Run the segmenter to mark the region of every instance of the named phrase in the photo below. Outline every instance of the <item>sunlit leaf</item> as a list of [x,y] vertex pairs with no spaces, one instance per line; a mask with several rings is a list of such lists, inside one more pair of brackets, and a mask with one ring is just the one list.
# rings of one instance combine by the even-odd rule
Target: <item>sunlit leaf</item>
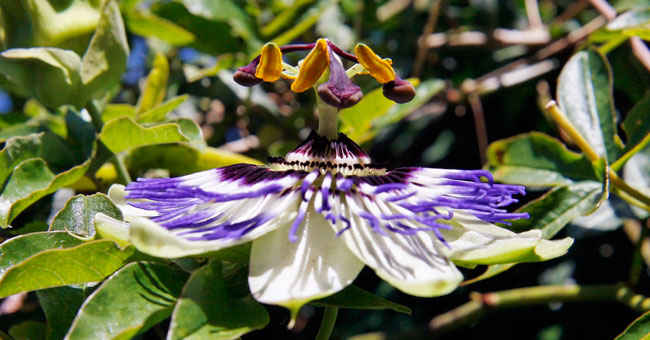
[[191,140],[195,135],[196,130],[192,131],[188,128],[187,131],[191,132],[193,136],[188,136],[184,134],[179,124],[170,123],[147,127],[140,125],[130,118],[120,118],[111,121],[106,124],[99,135],[99,139],[103,142],[106,147],[114,153],[118,153],[127,150],[147,145],[168,143],[187,142]]
[[206,339],[234,339],[253,330],[262,328],[269,322],[269,317],[264,307],[254,300],[246,288],[244,296],[237,289],[233,289],[233,285],[241,285],[246,286],[246,276],[232,275],[233,270],[223,267],[221,262],[213,260],[209,264],[194,272],[186,284],[175,308],[172,317],[168,339],[191,339],[195,340]]
[[66,232],[36,232],[23,235],[17,236],[6,241],[0,245],[0,278],[10,268],[15,265],[22,263],[30,257],[43,251],[51,249],[62,249],[69,248],[80,245],[82,241],[70,235]]
[[147,37],[156,37],[169,43],[176,46],[183,46],[194,42],[195,36],[190,32],[170,21],[151,14],[146,12],[138,11],[128,11],[126,14],[126,24],[130,32]]
[[54,48],[32,48],[26,49],[25,48],[10,49],[0,53],[0,85],[20,96],[33,98],[49,108],[55,108],[64,104],[74,104],[78,106],[85,104],[79,94],[81,79],[79,73],[81,66],[81,59],[77,54],[71,51]]
[[126,161],[130,169],[135,173],[143,174],[146,170],[154,168],[168,169],[171,176],[177,176],[229,165],[240,163],[259,164],[263,164],[254,159],[238,154],[216,148],[208,147],[200,151],[189,146],[180,144],[182,145],[157,145],[145,147],[135,150],[129,155]]
[[649,23],[650,23],[650,9],[646,8],[641,8],[639,9],[631,10],[620,15],[606,25],[607,30],[618,30],[641,27]]
[[138,120],[139,123],[158,122],[164,120],[165,116],[170,112],[176,108],[182,103],[190,96],[187,95],[183,95],[172,98],[165,102],[140,114]]
[[507,183],[523,185],[531,187],[546,187],[571,183],[575,181],[586,180],[597,180],[591,162],[583,155],[570,151],[559,141],[547,135],[536,132],[532,132],[493,142],[487,149],[488,169],[497,181]]
[[50,228],[50,231],[66,231],[85,238],[92,238],[95,234],[95,214],[102,213],[106,215],[119,220],[123,219],[122,213],[107,196],[101,193],[87,196],[83,195],[78,195],[67,201],[65,207],[56,214]]
[[381,87],[364,94],[363,100],[354,106],[340,111],[339,115],[342,123],[341,130],[354,140],[361,143],[371,140],[380,131],[389,125],[399,121],[428,101],[437,93],[444,88],[444,82],[437,79],[428,80],[421,83],[416,79],[408,79],[416,88],[416,96],[411,102],[404,104],[398,104],[384,97],[382,91]]
[[110,88],[120,81],[120,79],[126,68],[126,64],[129,53],[129,49],[123,22],[119,7],[114,0],[109,0],[104,2],[101,12],[101,16],[95,32],[91,41],[81,61],[80,77],[83,84],[82,93],[80,94],[81,100],[81,105],[85,105],[87,101],[101,96]]
[[73,323],[66,337],[67,340],[86,339],[129,339],[155,325],[171,315],[175,303],[189,274],[181,270],[164,265],[144,262],[136,262],[126,266],[114,274],[99,287],[95,291],[83,305]]
[[138,115],[155,107],[161,104],[164,99],[166,92],[167,83],[169,75],[169,65],[166,57],[162,53],[157,53],[154,58],[153,67],[146,79],[144,87],[136,108],[136,111]]
[[598,155],[610,161],[616,160],[621,152],[621,143],[616,131],[615,114],[612,93],[612,77],[610,67],[605,58],[593,49],[576,53],[565,65],[558,80],[557,95],[560,106],[567,117],[595,151]]
[[102,122],[108,122],[114,119],[126,117],[136,119],[136,109],[134,106],[127,104],[108,104],[102,114]]
[[650,312],[644,314],[639,317],[633,322],[619,335],[614,340],[646,340],[650,339]]
[[99,240],[85,243],[75,247],[63,249],[51,249],[42,251],[22,261],[11,266],[0,279],[0,297],[4,297],[18,293],[59,286],[100,281],[114,272],[127,262],[129,258],[134,253],[134,249],[131,245],[121,249],[111,240]]

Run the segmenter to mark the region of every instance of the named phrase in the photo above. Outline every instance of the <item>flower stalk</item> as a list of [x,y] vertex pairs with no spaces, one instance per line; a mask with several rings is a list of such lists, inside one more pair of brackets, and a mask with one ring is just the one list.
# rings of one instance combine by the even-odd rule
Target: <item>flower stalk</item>
[[314,340],[325,340],[329,339],[334,327],[336,320],[338,312],[338,307],[325,307],[323,318],[318,332]]
[[319,117],[318,134],[330,140],[336,140],[338,137],[338,109],[325,103],[320,97],[321,96],[316,96],[317,101],[318,113]]

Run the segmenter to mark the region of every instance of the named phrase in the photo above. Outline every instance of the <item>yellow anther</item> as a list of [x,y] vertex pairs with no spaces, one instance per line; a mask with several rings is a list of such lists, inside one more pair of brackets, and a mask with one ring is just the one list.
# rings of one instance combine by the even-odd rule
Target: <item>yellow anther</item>
[[329,55],[327,43],[326,39],[319,39],[315,46],[303,61],[296,79],[291,86],[291,90],[294,92],[302,92],[312,87],[319,79],[323,74],[329,65]]
[[367,45],[359,43],[355,47],[355,53],[359,62],[369,73],[372,76],[380,83],[385,84],[395,80],[396,75],[391,65],[393,63],[388,59],[382,59],[373,52]]
[[274,43],[270,42],[263,46],[259,63],[256,69],[255,76],[267,82],[272,82],[277,81],[280,77],[283,69],[282,62],[282,53],[279,47]]

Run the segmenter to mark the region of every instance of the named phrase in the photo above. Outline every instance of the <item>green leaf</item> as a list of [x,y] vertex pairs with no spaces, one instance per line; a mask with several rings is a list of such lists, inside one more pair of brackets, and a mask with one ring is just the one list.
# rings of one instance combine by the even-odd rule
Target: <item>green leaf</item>
[[612,94],[612,81],[611,69],[605,58],[595,50],[577,52],[565,65],[558,79],[557,96],[560,106],[567,117],[598,155],[610,161],[617,159],[621,151],[621,142],[616,132],[615,113]]
[[123,217],[121,212],[105,194],[101,193],[88,196],[82,195],[74,196],[67,201],[63,209],[58,212],[54,218],[49,231],[66,231],[84,238],[93,238],[95,235],[95,214],[102,213],[113,218],[122,221]]
[[183,134],[179,125],[174,123],[162,124],[147,128],[140,125],[130,118],[126,117],[113,120],[106,124],[99,135],[99,138],[110,151],[116,153],[147,145],[183,142],[191,141],[188,137]]
[[38,299],[47,319],[47,340],[60,340],[64,338],[78,311],[84,301],[94,289],[83,286],[67,286],[51,288],[37,291]]
[[331,6],[335,5],[337,1],[331,0],[319,0],[316,4],[305,10],[303,15],[298,18],[294,22],[289,28],[279,35],[273,38],[272,41],[278,45],[284,45],[289,43],[304,33],[317,23],[323,12]]
[[12,327],[9,331],[9,335],[15,340],[45,340],[46,338],[47,331],[46,325],[40,322],[32,321],[25,321],[21,323]]
[[[269,317],[264,307],[254,300],[248,291],[242,297],[227,281],[233,277],[228,269],[223,267],[221,262],[213,260],[207,265],[193,273],[184,288],[173,313],[169,333],[167,338],[172,340],[179,339],[197,340],[204,339],[235,339],[253,330],[263,328],[269,321]],[[236,281],[243,281],[246,286],[246,277],[241,278],[235,275]]]
[[358,143],[363,143],[373,139],[378,132],[390,125],[398,122],[414,111],[428,101],[436,94],[444,88],[444,82],[438,79],[433,79],[427,80],[421,83],[416,79],[408,79],[416,88],[416,95],[413,100],[408,103],[402,104],[398,104],[388,99],[383,96],[383,89],[380,87],[366,94],[361,102],[353,107],[341,110],[339,114],[342,123],[341,130]]
[[54,48],[15,48],[0,53],[0,85],[20,96],[34,98],[48,108],[55,108],[65,104],[72,104],[79,106],[84,104],[79,95],[79,90],[81,82],[79,72],[81,68],[81,60],[77,54],[71,51]]
[[184,271],[160,264],[144,262],[136,262],[126,266],[114,274],[99,287],[84,303],[73,323],[67,335],[65,340],[88,339],[129,339],[141,333],[170,316],[173,308],[189,275]]
[[151,5],[151,9],[152,13],[171,22],[175,23],[194,35],[195,41],[189,46],[209,54],[216,55],[229,52],[240,52],[242,49],[242,43],[240,38],[232,34],[233,28],[228,23],[221,21],[215,21],[199,16],[192,14],[182,3],[169,1],[171,2],[156,2]]
[[615,163],[618,166],[612,166],[618,170],[630,158],[635,154],[645,148],[650,142],[650,119],[650,95],[647,95],[631,109],[626,118],[622,123],[622,127],[628,138],[625,146],[624,153]]
[[74,44],[75,41],[82,41],[84,46],[87,44],[89,36],[95,28],[100,18],[100,13],[99,9],[101,1],[69,0],[65,2],[53,1],[30,1],[28,6],[26,2],[24,5],[29,14],[32,26],[34,37],[34,45],[46,46],[67,45]]
[[80,245],[82,241],[70,235],[66,232],[34,232],[9,239],[0,245],[0,278],[9,269],[13,266],[22,263],[30,257],[46,250],[55,249],[62,249],[74,247]]
[[125,70],[129,53],[129,49],[123,22],[119,7],[114,0],[109,0],[104,2],[101,12],[101,16],[94,35],[81,61],[81,68],[80,73],[81,79],[84,85],[81,97],[81,105],[85,105],[88,100],[96,98],[100,96],[113,86],[120,81],[121,77]]
[[333,307],[357,309],[376,310],[382,310],[389,309],[406,314],[411,314],[411,309],[407,307],[382,298],[353,285],[350,285],[337,293],[324,298],[313,301],[308,304],[319,307]]
[[159,17],[147,12],[137,11],[128,11],[126,14],[126,24],[130,32],[139,35],[147,37],[155,37],[176,46],[182,46],[190,44],[194,42],[195,38],[194,34],[168,20]]
[[606,28],[611,31],[635,28],[639,28],[644,26],[650,22],[650,8],[641,8],[639,9],[631,10],[624,13],[615,18],[615,19],[607,24]]
[[650,340],[650,312],[647,312],[639,317],[634,321],[619,335],[614,340]]
[[162,103],[166,94],[168,77],[169,77],[169,65],[166,57],[161,53],[157,53],[155,56],[152,69],[147,77],[142,93],[137,104],[136,111],[138,115],[155,107]]
[[140,114],[137,120],[141,123],[158,122],[164,120],[165,116],[171,111],[178,107],[183,102],[188,99],[189,95],[186,94],[172,98],[165,102]]
[[248,46],[261,45],[257,38],[251,22],[249,18],[241,7],[235,1],[229,0],[180,0],[185,6],[193,15],[207,19],[211,21],[224,22],[228,24],[231,28],[230,34],[236,37],[240,37],[250,44]]
[[39,199],[55,191],[59,188],[72,184],[82,177],[88,168],[90,161],[81,164],[61,173],[55,174],[48,168],[48,164],[42,158],[33,158],[20,163],[14,170],[4,187],[0,199],[2,203],[0,207],[0,227],[5,227],[22,211]]
[[136,173],[142,174],[150,169],[168,169],[171,176],[178,176],[219,167],[240,163],[259,164],[263,164],[254,159],[238,154],[216,148],[208,147],[200,151],[188,145],[177,144],[175,145],[156,145],[143,147],[135,150],[129,154],[126,160],[129,169]]
[[73,157],[72,153],[61,139],[51,133],[39,133],[26,136],[21,136],[8,139],[4,147],[0,152],[0,183],[4,183],[9,176],[18,165],[26,160],[34,158],[44,158],[54,171],[62,171],[68,168],[73,161]]
[[52,249],[42,251],[10,267],[0,279],[0,297],[4,297],[18,293],[66,285],[100,281],[114,272],[128,261],[129,257],[134,254],[134,249],[131,245],[121,249],[111,240],[99,240],[85,243],[75,247],[64,249]]
[[[543,196],[529,203],[516,212],[529,212],[530,218],[513,221],[509,229],[518,232],[534,229],[541,229],[544,239],[548,240],[558,233],[561,229],[575,218],[589,213],[597,208],[603,196],[603,184],[595,181],[584,181],[557,187]],[[508,270],[513,267],[516,263],[490,265],[483,274],[464,282],[463,285],[474,283],[495,276]],[[534,249],[538,256],[543,257],[546,250],[547,243],[540,243],[540,249]]]
[[131,118],[135,119],[137,114],[136,113],[136,109],[134,106],[127,104],[108,104],[102,113],[102,121],[105,123],[118,118]]
[[575,181],[586,180],[597,180],[592,164],[585,156],[568,150],[561,142],[554,138],[539,132],[526,133],[491,143],[487,150],[488,170],[493,174],[496,181],[533,187],[544,187],[569,184]]

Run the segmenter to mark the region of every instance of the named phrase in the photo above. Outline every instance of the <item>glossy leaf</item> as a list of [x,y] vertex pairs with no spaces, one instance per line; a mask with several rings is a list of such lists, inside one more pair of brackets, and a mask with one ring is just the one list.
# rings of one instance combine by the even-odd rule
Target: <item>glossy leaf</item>
[[167,83],[169,75],[169,65],[166,57],[161,53],[156,53],[153,63],[153,67],[146,79],[144,88],[137,104],[136,111],[138,115],[155,107],[161,104],[166,94],[167,88]]
[[635,154],[645,148],[650,142],[650,95],[648,95],[635,105],[627,115],[626,119],[622,122],[622,127],[627,136],[627,141],[624,149],[625,153],[616,163],[620,163],[622,165]]
[[114,119],[121,118],[127,118],[125,117],[136,119],[136,109],[134,106],[127,104],[108,104],[102,113],[102,122],[108,122]]
[[46,325],[40,322],[32,321],[25,321],[12,327],[9,331],[9,335],[15,340],[46,340]]
[[0,198],[2,205],[0,205],[0,226],[5,227],[22,211],[37,200],[55,191],[59,188],[72,184],[82,177],[88,168],[90,161],[89,161],[65,171],[56,174],[52,172],[45,161],[40,158],[34,158],[25,161],[16,166],[11,176],[6,183]]
[[182,133],[181,128],[178,124],[171,123],[158,125],[148,128],[140,125],[130,118],[119,118],[107,123],[99,135],[99,139],[103,142],[106,147],[114,153],[117,153],[146,145],[183,142],[187,142],[191,139]]
[[8,269],[23,262],[32,256],[49,249],[62,249],[74,247],[79,245],[83,242],[65,232],[56,231],[58,232],[36,232],[18,236],[10,239],[0,244],[0,277],[6,273]]
[[231,286],[242,282],[227,282],[230,281],[242,281],[246,287],[246,277],[232,276],[233,270],[222,266],[221,262],[213,260],[209,264],[194,272],[186,284],[173,312],[168,338],[172,340],[179,339],[197,340],[202,339],[234,339],[253,330],[262,328],[269,322],[269,317],[264,307],[254,300],[247,290],[243,296]]
[[64,249],[52,249],[42,251],[10,267],[0,279],[0,297],[4,297],[18,293],[59,286],[100,281],[111,274],[127,262],[129,258],[134,253],[134,249],[131,245],[121,249],[111,240],[99,240],[85,243],[75,247]]
[[[550,239],[575,218],[591,212],[598,206],[603,195],[603,187],[601,183],[592,181],[581,181],[573,184],[557,187],[541,197],[529,203],[516,211],[529,213],[530,218],[513,221],[509,229],[518,232],[534,229],[542,229],[543,239]],[[490,265],[483,274],[464,282],[463,285],[474,283],[497,275],[504,272],[513,267],[516,263]],[[542,244],[541,253],[545,251]]]
[[168,20],[161,18],[150,13],[139,11],[128,11],[126,14],[126,24],[130,32],[147,37],[155,37],[176,46],[182,46],[190,44],[195,40],[194,34]]
[[151,9],[152,13],[178,25],[195,36],[194,43],[188,46],[213,55],[230,52],[237,52],[241,51],[241,39],[232,34],[233,27],[227,23],[222,21],[216,21],[191,13],[184,5],[179,2],[156,2],[151,5]]
[[119,220],[123,220],[122,212],[118,209],[108,197],[102,193],[96,194],[87,196],[83,195],[78,195],[67,201],[65,207],[56,214],[50,227],[50,231],[66,231],[84,238],[93,238],[95,235],[95,214],[102,213],[106,215]]
[[609,30],[618,30],[636,28],[642,27],[649,23],[650,23],[650,9],[646,8],[638,8],[640,9],[631,10],[620,15],[616,18],[607,24],[606,28]]
[[538,132],[532,132],[493,142],[487,149],[488,170],[493,174],[496,181],[507,183],[523,185],[530,187],[546,187],[567,184],[582,180],[597,180],[591,162],[583,155],[568,150],[561,142],[554,138]]
[[360,143],[366,142],[374,138],[377,133],[386,127],[401,120],[428,101],[436,94],[444,88],[444,84],[441,80],[435,79],[428,80],[421,83],[416,79],[408,79],[416,88],[416,96],[412,101],[404,104],[398,104],[384,97],[381,87],[367,93],[359,104],[349,108],[341,110],[339,114],[342,123],[341,130],[345,133],[352,139]]
[[189,275],[184,271],[164,265],[145,262],[136,262],[126,266],[114,274],[95,290],[82,306],[67,335],[65,340],[88,339],[129,339],[167,318],[172,313],[172,309],[181,292],[183,286]]
[[232,0],[180,0],[193,15],[207,19],[211,21],[224,22],[228,24],[232,29],[230,34],[237,37],[240,37],[251,44],[262,45],[256,39],[256,34],[253,29],[249,18],[239,4]]
[[116,1],[112,0],[104,1],[101,10],[101,16],[94,34],[86,51],[81,60],[81,64],[80,75],[83,86],[81,96],[81,105],[85,105],[88,100],[102,96],[106,91],[119,82],[126,68],[126,64],[129,53],[129,49],[121,13]]
[[138,122],[145,123],[152,122],[156,122],[163,121],[166,115],[170,112],[175,109],[189,97],[188,95],[182,95],[173,98],[159,105],[144,112],[139,115]]
[[647,312],[639,317],[626,328],[620,335],[615,338],[615,340],[646,340],[650,339],[650,312]]
[[60,340],[64,338],[78,311],[84,301],[94,289],[82,285],[80,286],[67,286],[51,288],[37,291],[38,299],[47,319],[47,340]]
[[157,145],[144,147],[133,151],[126,159],[128,166],[135,173],[143,173],[149,169],[156,168],[168,169],[171,176],[177,176],[229,165],[240,163],[259,164],[263,164],[254,159],[238,154],[216,148],[208,147],[200,151],[193,148],[187,145],[179,144],[174,145]]
[[79,94],[81,79],[79,73],[81,66],[81,59],[77,54],[71,51],[54,48],[32,48],[26,49],[10,49],[0,53],[0,85],[20,96],[34,98],[48,108],[55,108],[65,104],[74,104],[78,106],[85,104]]
[[615,114],[612,93],[612,78],[610,66],[601,54],[593,50],[577,52],[565,65],[558,80],[557,96],[560,106],[564,113],[599,156],[611,161],[616,160],[621,152],[621,143],[616,131]]
[[403,305],[384,299],[354,285],[350,285],[337,293],[324,298],[313,301],[308,304],[320,307],[333,307],[357,309],[376,310],[383,310],[387,309],[406,314],[411,314],[411,309]]

